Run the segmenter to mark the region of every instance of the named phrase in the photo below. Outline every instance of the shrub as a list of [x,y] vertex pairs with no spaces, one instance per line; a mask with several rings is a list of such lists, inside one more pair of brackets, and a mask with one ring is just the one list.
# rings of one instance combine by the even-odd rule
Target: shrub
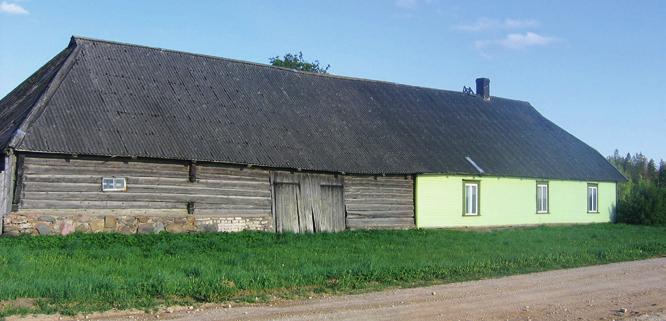
[[649,225],[666,224],[666,188],[659,188],[654,184],[644,181],[637,183],[625,183],[624,189],[621,193],[620,199],[618,203],[617,211],[618,221],[623,223],[636,224],[645,224]]
[[617,221],[625,223],[653,225],[662,224],[666,224],[666,164],[663,160],[659,163],[659,167],[657,170],[657,162],[640,153],[634,155],[628,154],[622,157],[617,149],[614,154],[607,159],[630,181],[618,184],[619,194],[617,212]]

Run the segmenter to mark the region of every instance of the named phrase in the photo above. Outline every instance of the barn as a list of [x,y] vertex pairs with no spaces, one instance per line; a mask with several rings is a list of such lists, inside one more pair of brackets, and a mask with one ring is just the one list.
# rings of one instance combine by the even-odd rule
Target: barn
[[476,93],[448,91],[365,79],[307,73],[255,63],[88,38],[72,37],[69,45],[0,101],[0,147],[3,152],[0,177],[0,211],[3,234],[68,234],[76,231],[136,233],[215,231],[334,232],[349,229],[439,227],[608,222],[615,213],[617,183],[625,179],[601,154],[542,116],[527,102],[490,96],[489,79],[477,79]]

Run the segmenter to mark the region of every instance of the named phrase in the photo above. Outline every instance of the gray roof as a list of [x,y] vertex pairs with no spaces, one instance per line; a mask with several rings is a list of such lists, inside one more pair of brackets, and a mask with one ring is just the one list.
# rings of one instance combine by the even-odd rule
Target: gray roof
[[528,102],[492,97],[488,102],[479,97],[456,92],[377,81],[301,72],[254,63],[92,39],[73,37],[69,46],[0,102],[0,147],[23,151],[68,154],[206,161],[293,169],[364,174],[405,174],[428,173],[479,174],[481,169],[487,175],[608,181],[624,180],[623,176],[595,150],[542,116]]

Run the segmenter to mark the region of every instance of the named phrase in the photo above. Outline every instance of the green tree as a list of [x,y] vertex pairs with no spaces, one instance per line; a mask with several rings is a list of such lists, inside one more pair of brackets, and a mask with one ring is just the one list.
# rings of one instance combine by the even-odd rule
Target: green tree
[[661,160],[660,165],[657,176],[657,185],[662,189],[666,189],[666,162],[663,161],[665,160]]
[[307,61],[303,58],[303,54],[299,51],[297,54],[289,53],[285,54],[282,58],[278,56],[273,57],[268,59],[271,65],[276,66],[292,69],[303,71],[323,74],[327,74],[330,67],[329,63],[325,66],[321,65],[319,61],[315,60],[311,62]]
[[647,164],[646,166],[645,177],[648,181],[655,183],[657,182],[657,169],[655,161],[652,159],[650,159]]

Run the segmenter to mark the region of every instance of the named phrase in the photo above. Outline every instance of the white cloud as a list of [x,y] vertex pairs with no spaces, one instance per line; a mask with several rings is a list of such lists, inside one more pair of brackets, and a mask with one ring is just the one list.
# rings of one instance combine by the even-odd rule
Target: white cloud
[[461,31],[472,32],[478,32],[488,30],[522,29],[529,28],[537,27],[539,24],[537,20],[533,19],[514,19],[508,18],[503,20],[484,18],[479,18],[474,23],[468,24],[463,24],[455,26],[454,25],[454,29]]
[[555,41],[555,38],[540,35],[536,33],[532,32],[527,32],[523,34],[519,33],[515,33],[509,34],[504,38],[498,41],[499,45],[505,48],[512,49],[519,49],[527,47],[536,46],[543,46],[548,45]]
[[545,36],[532,32],[527,32],[525,33],[511,33],[500,39],[492,40],[477,40],[474,44],[477,49],[484,49],[493,46],[497,46],[509,49],[522,49],[527,47],[544,46],[551,44],[557,40],[557,38]]
[[14,3],[9,3],[3,0],[0,4],[0,13],[15,14],[13,15],[29,14],[29,13],[26,9],[21,6]]
[[509,29],[517,29],[530,28],[537,27],[539,24],[537,20],[533,19],[505,19],[504,22],[504,26]]

